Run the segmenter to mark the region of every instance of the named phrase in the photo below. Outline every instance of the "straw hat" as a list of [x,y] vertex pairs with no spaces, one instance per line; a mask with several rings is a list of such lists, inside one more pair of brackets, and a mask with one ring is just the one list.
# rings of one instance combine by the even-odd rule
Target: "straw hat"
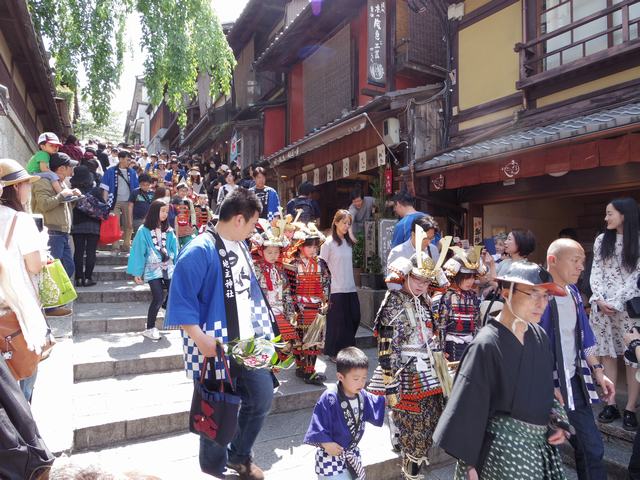
[[30,183],[36,182],[40,177],[29,175],[24,167],[16,161],[11,159],[0,159],[0,182],[5,187],[27,181]]

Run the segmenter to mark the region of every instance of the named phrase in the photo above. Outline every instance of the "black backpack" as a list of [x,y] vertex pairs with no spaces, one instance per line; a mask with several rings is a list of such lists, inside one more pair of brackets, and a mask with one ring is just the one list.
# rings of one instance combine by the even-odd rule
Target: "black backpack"
[[55,459],[42,440],[32,416],[30,407],[6,364],[5,360],[0,354],[0,478],[7,480],[34,480],[41,477],[49,470]]
[[295,198],[293,205],[296,216],[297,214],[297,210],[302,210],[298,219],[299,222],[307,223],[315,219],[314,208],[311,200],[307,198]]

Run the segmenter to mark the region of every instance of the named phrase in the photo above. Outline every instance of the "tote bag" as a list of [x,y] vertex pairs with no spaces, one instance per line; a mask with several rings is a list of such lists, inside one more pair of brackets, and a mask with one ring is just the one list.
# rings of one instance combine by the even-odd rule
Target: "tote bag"
[[110,215],[107,219],[102,221],[100,230],[100,234],[99,243],[102,245],[112,244],[120,240],[122,236],[122,232],[120,226],[119,217],[115,215]]
[[40,298],[43,308],[50,308],[57,307],[68,304],[77,298],[77,294],[70,279],[65,270],[60,260],[56,259],[44,267],[41,274],[39,287],[40,293]]

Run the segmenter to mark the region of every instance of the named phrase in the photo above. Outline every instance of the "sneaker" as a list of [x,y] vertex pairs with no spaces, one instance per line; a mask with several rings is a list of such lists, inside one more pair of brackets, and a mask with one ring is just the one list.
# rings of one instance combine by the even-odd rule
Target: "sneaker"
[[88,287],[94,286],[97,285],[97,282],[90,278],[86,278],[84,281],[84,282],[83,286]]
[[623,413],[623,429],[627,431],[634,431],[638,429],[638,423],[635,412],[630,411],[625,409]]
[[227,467],[237,472],[239,476],[240,480],[264,480],[265,477],[263,472],[251,459],[247,459],[244,463],[228,463]]
[[58,307],[54,308],[45,310],[45,316],[55,317],[59,317],[71,315],[73,312],[70,308],[64,307]]
[[142,334],[145,337],[150,339],[154,341],[159,341],[162,337],[159,331],[156,327],[154,327],[144,331]]
[[600,413],[598,416],[598,421],[602,423],[610,423],[615,420],[620,418],[620,413],[615,405],[607,405]]

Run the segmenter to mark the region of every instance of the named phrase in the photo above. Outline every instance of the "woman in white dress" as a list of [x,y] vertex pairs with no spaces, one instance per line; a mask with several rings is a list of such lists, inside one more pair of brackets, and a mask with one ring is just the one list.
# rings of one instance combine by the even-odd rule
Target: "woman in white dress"
[[[590,322],[597,339],[597,350],[595,354],[601,357],[605,373],[615,384],[617,379],[617,358],[623,355],[625,348],[623,337],[633,326],[640,325],[640,319],[631,319],[626,309],[626,301],[640,295],[638,280],[640,273],[640,241],[638,237],[639,213],[637,202],[630,198],[615,199],[606,206],[606,230],[596,238],[593,249],[594,257],[590,281],[593,294],[590,301],[592,307]],[[628,398],[623,417],[623,427],[627,430],[635,430],[638,426],[635,414],[636,404],[640,391],[640,385],[635,378],[635,370],[625,359],[628,394]],[[613,399],[602,411],[598,418],[601,423],[609,423],[621,416]]]

